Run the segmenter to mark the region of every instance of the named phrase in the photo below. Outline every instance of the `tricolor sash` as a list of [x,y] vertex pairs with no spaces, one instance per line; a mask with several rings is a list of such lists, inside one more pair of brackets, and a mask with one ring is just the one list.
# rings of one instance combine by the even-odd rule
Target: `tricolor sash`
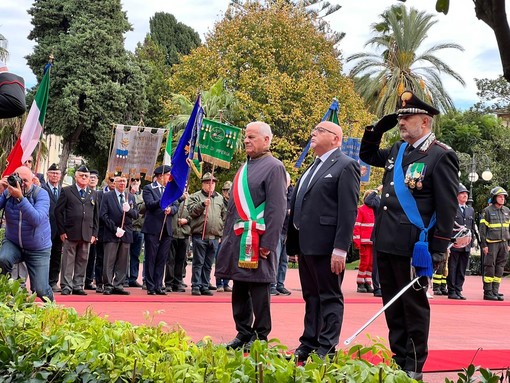
[[248,185],[248,179],[247,175],[248,167],[247,161],[236,174],[234,181],[233,195],[236,209],[240,217],[234,225],[234,234],[241,235],[240,248],[240,253],[238,265],[242,268],[257,268],[259,259],[259,236],[265,232],[264,212],[265,202],[255,208]]

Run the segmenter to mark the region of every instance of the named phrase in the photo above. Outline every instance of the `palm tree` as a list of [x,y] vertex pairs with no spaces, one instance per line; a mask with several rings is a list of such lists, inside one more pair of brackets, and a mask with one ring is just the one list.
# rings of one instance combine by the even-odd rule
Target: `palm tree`
[[436,56],[437,52],[444,49],[453,49],[464,50],[462,46],[452,43],[443,43],[437,44],[419,53],[419,51],[426,39],[428,31],[437,21],[433,19],[433,15],[412,8],[408,11],[404,5],[398,5],[390,8],[381,15],[382,21],[371,26],[375,36],[366,42],[365,46],[372,45],[381,53],[357,53],[347,58],[347,62],[358,61],[349,73],[354,80],[356,90],[362,96],[372,112],[380,117],[385,114],[394,112],[399,95],[406,89],[411,90],[416,93],[419,97],[432,103],[444,111],[454,109],[453,101],[444,88],[441,79],[442,74],[452,77],[463,85],[466,85],[461,76],[452,69],[443,61]]

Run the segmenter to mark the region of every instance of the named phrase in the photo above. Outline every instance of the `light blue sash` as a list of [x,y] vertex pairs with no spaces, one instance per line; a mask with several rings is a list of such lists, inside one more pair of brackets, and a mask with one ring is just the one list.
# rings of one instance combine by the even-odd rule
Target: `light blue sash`
[[428,249],[427,237],[428,231],[436,224],[436,212],[432,216],[428,226],[425,228],[423,221],[417,206],[416,201],[404,181],[404,174],[402,164],[403,154],[408,145],[405,141],[400,147],[395,163],[394,170],[394,175],[393,179],[395,192],[398,200],[404,212],[411,223],[420,229],[419,241],[414,246],[412,258],[412,266],[415,268],[417,276],[423,276],[432,277],[433,269],[432,262],[432,258]]

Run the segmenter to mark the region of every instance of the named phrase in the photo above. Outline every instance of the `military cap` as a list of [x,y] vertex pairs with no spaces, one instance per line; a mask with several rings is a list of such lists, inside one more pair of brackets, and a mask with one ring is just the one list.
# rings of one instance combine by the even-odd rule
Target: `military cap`
[[92,169],[91,171],[90,169],[90,174],[93,175],[94,175],[98,176],[99,174],[98,170],[94,169]]
[[157,175],[165,174],[170,172],[171,168],[169,165],[160,165],[162,166],[158,166],[154,171],[154,175],[159,176]]
[[223,185],[222,190],[230,190],[232,186],[232,182],[230,181],[226,181]]
[[56,171],[60,170],[59,165],[55,163],[52,163],[48,169],[48,171]]
[[81,165],[76,171],[78,172],[89,173],[89,170],[86,165]]
[[202,178],[202,182],[209,181],[211,181],[211,178],[213,182],[217,182],[218,181],[215,177],[214,178],[210,172],[208,172],[204,174]]
[[430,116],[434,116],[440,114],[439,110],[428,104],[419,99],[415,94],[410,91],[405,91],[400,95],[398,108],[397,113],[399,117],[405,115],[422,114],[426,114]]

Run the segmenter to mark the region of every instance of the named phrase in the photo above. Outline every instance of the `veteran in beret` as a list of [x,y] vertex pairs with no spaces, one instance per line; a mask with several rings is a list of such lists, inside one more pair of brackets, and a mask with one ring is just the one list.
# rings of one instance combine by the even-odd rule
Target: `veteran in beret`
[[[452,234],[457,202],[458,173],[459,169],[457,156],[451,148],[437,140],[432,130],[434,116],[440,114],[436,108],[420,99],[411,91],[404,91],[400,96],[396,112],[385,116],[375,124],[366,128],[361,142],[360,159],[370,165],[384,168],[383,184],[380,207],[375,226],[375,245],[383,302],[387,303],[417,276],[422,277],[385,311],[386,319],[389,330],[389,340],[394,360],[411,377],[420,381],[423,377],[422,370],[428,354],[428,342],[430,319],[430,308],[426,293],[428,279],[432,276],[434,264],[443,260]],[[401,140],[387,148],[380,148],[383,134],[396,126],[399,130]]]

